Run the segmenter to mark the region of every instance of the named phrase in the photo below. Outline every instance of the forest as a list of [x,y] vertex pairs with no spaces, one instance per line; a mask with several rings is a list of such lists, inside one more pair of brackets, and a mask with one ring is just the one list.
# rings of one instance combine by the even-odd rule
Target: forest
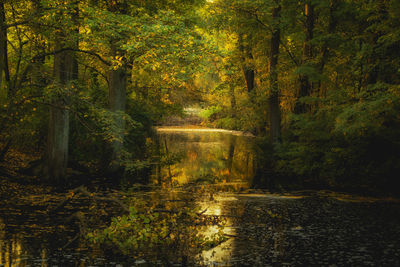
[[[374,231],[365,226],[363,209],[381,214],[375,219],[396,223],[399,219],[400,173],[400,0],[80,0],[0,0],[0,204],[0,264],[27,266],[38,257],[45,257],[49,265],[75,266],[78,256],[69,261],[58,254],[56,264],[51,247],[62,247],[63,255],[80,250],[102,251],[105,262],[85,262],[86,266],[102,266],[111,263],[150,266],[154,264],[170,266],[178,262],[183,266],[200,265],[211,266],[203,253],[224,245],[240,248],[241,237],[251,235],[240,230],[256,220],[290,231],[306,231],[304,219],[284,221],[297,206],[305,215],[311,206],[323,214],[332,201],[357,198],[356,204],[337,204],[336,209],[343,209],[340,226],[354,218],[361,229],[367,228],[354,239],[360,240]],[[304,255],[297,258],[288,252],[276,252],[287,243],[264,237],[257,246],[272,249],[275,256],[257,261],[246,259],[214,260],[225,266],[256,266],[293,261],[289,266],[339,264],[394,266],[399,263],[400,229],[395,227],[380,234],[394,237],[381,246],[393,249],[392,256],[373,256],[367,260],[354,261],[340,262],[335,255]],[[297,204],[292,206],[282,200],[276,210],[264,203],[258,212],[248,207],[254,193],[293,198]],[[38,247],[22,265],[14,262],[23,258],[7,241],[22,247]],[[6,231],[20,233],[27,224],[33,232],[25,233],[30,239],[7,237]],[[227,216],[209,213],[215,201],[223,204]],[[49,245],[44,256],[37,243],[44,235]],[[55,219],[42,226],[43,209]],[[229,224],[239,225],[233,234],[222,229]],[[238,199],[238,203],[225,203],[228,192]],[[243,214],[228,213],[242,204]],[[217,228],[211,236],[202,234],[210,227]],[[350,249],[340,247],[335,250],[324,248],[325,252]],[[315,220],[323,228],[329,222]]]

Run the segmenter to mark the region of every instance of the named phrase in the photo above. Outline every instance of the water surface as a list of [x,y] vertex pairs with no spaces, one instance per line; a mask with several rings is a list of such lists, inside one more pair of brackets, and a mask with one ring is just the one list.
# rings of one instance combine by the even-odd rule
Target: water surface
[[[210,129],[172,128],[159,128],[158,155],[165,159],[164,164],[155,165],[150,179],[155,191],[135,192],[154,203],[169,203],[177,208],[183,205],[196,206],[206,215],[224,218],[226,241],[215,247],[195,256],[197,265],[218,266],[400,266],[400,205],[398,201],[355,197],[324,192],[310,192],[291,195],[249,191],[255,171],[255,155],[253,149],[254,138],[237,132]],[[0,266],[152,266],[141,260],[132,261],[128,258],[114,257],[107,252],[90,249],[79,236],[79,220],[70,217],[78,211],[85,212],[92,209],[93,203],[89,198],[82,197],[75,199],[64,208],[50,215],[46,212],[49,206],[53,206],[66,195],[59,193],[39,194],[29,193],[23,197],[3,200],[0,207]],[[119,216],[123,212],[97,200],[95,210],[107,210],[107,216]],[[107,191],[95,193],[116,198],[121,197],[118,191]],[[206,235],[211,235],[219,229],[211,224],[202,230]],[[194,197],[193,188],[200,192]],[[105,217],[99,212],[96,216]],[[179,266],[179,259],[174,262]]]
[[255,159],[253,149],[253,138],[240,133],[242,132],[223,130],[219,129],[195,128],[164,127],[158,129],[160,140],[161,151],[168,155],[175,155],[180,156],[180,161],[173,165],[161,167],[161,171],[155,174],[155,180],[168,181],[169,178],[174,184],[182,185],[186,183],[193,182],[218,184],[221,186],[241,188],[248,188],[251,184],[252,179],[254,175],[254,163]]

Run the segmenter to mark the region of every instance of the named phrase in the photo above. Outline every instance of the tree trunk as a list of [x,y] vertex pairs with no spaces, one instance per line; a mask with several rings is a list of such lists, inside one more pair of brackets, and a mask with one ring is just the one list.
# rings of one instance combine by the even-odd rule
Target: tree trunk
[[[122,66],[117,69],[113,69],[109,71],[109,107],[110,111],[115,112],[125,112],[126,106],[126,86],[127,80],[126,67]],[[120,167],[120,155],[123,148],[123,141],[113,141],[111,145],[111,161],[109,167],[109,172],[116,172]],[[123,134],[125,126],[124,120],[121,116],[117,116],[115,123],[119,131],[119,140],[123,140]],[[111,48],[113,58],[117,55],[115,46]]]
[[7,82],[11,81],[10,80],[8,66],[8,60],[7,41],[7,37],[6,20],[5,13],[4,0],[0,0],[0,90],[2,87],[3,77],[3,73],[6,81]]
[[[48,177],[52,182],[57,184],[66,182],[66,173],[68,160],[69,128],[69,112],[68,108],[69,102],[69,98],[67,95],[57,94],[52,100],[50,111],[48,141],[48,156],[47,160],[48,168]],[[78,78],[77,62],[73,51],[65,51],[54,55],[54,81],[55,85],[63,90],[70,86],[72,81]],[[59,33],[55,39],[56,46],[55,47],[56,50],[69,46],[74,48],[78,48],[78,33],[76,28],[72,28],[67,38],[66,33]],[[78,23],[73,18],[74,24]],[[76,16],[78,14],[73,14],[72,17]],[[79,27],[78,24],[73,27]],[[69,42],[72,38],[73,42]],[[76,6],[76,13],[78,9]]]
[[[306,28],[306,37],[303,45],[303,49],[302,64],[304,65],[308,63],[312,59],[313,55],[313,48],[310,42],[313,38],[314,23],[315,19],[314,12],[314,6],[310,3],[305,3],[305,12],[306,20],[305,24]],[[312,84],[309,80],[309,78],[306,74],[302,74],[299,79],[300,83],[300,88],[298,97],[299,99],[303,97],[310,96],[312,88]],[[295,114],[305,113],[309,108],[306,104],[301,102],[298,100],[295,106]]]
[[[126,96],[127,74],[126,65],[124,62],[123,65],[116,68],[111,69],[108,74],[109,86],[109,108],[111,112],[125,112],[126,108]],[[106,155],[108,158],[107,171],[113,173],[114,173],[121,169],[121,154],[123,147],[123,142],[125,125],[124,120],[121,116],[117,116],[115,123],[118,129],[118,140],[112,142],[111,147],[111,155]],[[128,8],[127,1],[123,0],[123,1],[113,2],[107,3],[107,9],[111,12],[123,14],[126,14]],[[119,49],[115,44],[116,40],[112,40],[110,44],[110,53],[112,57],[121,56]]]
[[[77,1],[74,6],[74,7],[70,12],[71,17],[73,26],[72,30],[73,34],[72,41],[72,47],[79,49],[79,29],[80,25],[79,18],[79,1]],[[72,61],[70,62],[69,62],[71,69],[71,79],[77,81],[79,77],[79,68],[78,61],[76,56],[73,56],[73,52],[72,52],[72,56],[68,59]]]
[[[45,57],[40,57],[33,62],[31,75],[30,76],[32,84],[37,88],[35,93],[40,94],[42,89],[48,85],[48,81],[43,74],[43,66],[45,63]],[[35,37],[34,46],[35,51],[40,51],[44,54],[46,52],[45,49],[44,41],[41,27],[35,22],[31,23],[31,27]],[[40,0],[33,0],[32,2],[33,8],[39,19],[42,16],[43,8],[42,4]]]
[[[329,19],[328,28],[327,30],[328,34],[333,34],[336,28],[337,24],[337,19],[334,14],[337,9],[339,4],[339,0],[331,0],[330,3]],[[320,60],[319,69],[322,74],[322,72],[328,59],[328,45],[326,42],[323,46],[322,51],[321,62]]]
[[273,23],[273,29],[271,38],[270,42],[271,46],[270,54],[269,69],[269,83],[270,87],[269,106],[269,111],[270,133],[271,139],[273,143],[279,143],[281,138],[281,129],[280,106],[279,94],[278,81],[278,74],[277,69],[279,53],[280,36],[280,32],[279,23],[281,7],[278,0],[276,1],[277,7],[274,8],[272,13]]
[[[69,101],[67,96],[58,95],[54,98],[50,110],[48,142],[48,177],[55,183],[64,182],[66,177],[66,172],[68,160],[69,125],[69,113],[67,106]],[[55,81],[58,86],[65,88],[70,80],[72,80],[73,60],[73,54],[70,52],[63,52],[54,56],[54,71]]]
[[[69,112],[68,108],[69,100],[68,96],[59,95],[53,99],[50,109],[48,144],[48,175],[51,180],[56,183],[65,181],[68,160],[69,126]],[[71,81],[75,78],[75,58],[73,52],[68,51],[60,53],[54,56],[54,73],[56,85],[64,88],[68,86]]]
[[237,116],[236,109],[237,111],[237,105],[235,93],[235,86],[231,84],[229,84],[230,97],[231,111],[232,118],[236,118]]
[[66,173],[68,158],[69,125],[69,114],[68,110],[64,108],[66,103],[62,98],[57,100],[53,101],[53,105],[59,105],[61,108],[55,107],[51,107],[50,110],[49,128],[48,141],[48,173],[49,179],[55,183],[64,182],[66,177]]
[[[250,68],[246,67],[245,71],[244,69],[245,80],[246,78],[246,83],[248,91],[248,93],[251,93],[253,90],[255,86],[254,87],[255,81],[255,73],[253,68]],[[252,53],[249,53],[250,59],[253,59]]]
[[5,59],[6,55],[5,50],[6,38],[5,19],[4,1],[2,0],[0,0],[0,91],[2,87],[3,75],[5,64]]
[[[327,32],[329,34],[333,34],[336,28],[337,24],[337,19],[334,14],[338,7],[339,3],[340,0],[330,0],[329,20]],[[326,62],[327,63],[329,55],[328,43],[325,42],[321,50],[321,59],[319,63],[319,71],[322,75]],[[321,92],[321,81],[319,81],[318,84],[318,88],[320,96],[324,96],[326,94]]]
[[255,83],[255,75],[254,68],[250,66],[249,65],[247,61],[249,60],[253,60],[253,54],[252,56],[251,48],[247,45],[245,45],[242,34],[239,34],[239,50],[241,51],[242,59],[242,68],[247,88],[249,94],[253,91]]

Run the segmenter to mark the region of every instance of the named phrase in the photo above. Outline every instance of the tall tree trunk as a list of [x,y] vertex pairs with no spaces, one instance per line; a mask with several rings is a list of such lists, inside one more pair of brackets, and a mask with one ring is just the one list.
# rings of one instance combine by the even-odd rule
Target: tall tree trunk
[[[66,173],[68,161],[68,155],[69,151],[68,147],[69,141],[69,112],[68,108],[69,102],[69,97],[66,95],[60,94],[62,95],[56,95],[52,100],[52,104],[50,108],[49,128],[48,139],[48,156],[47,160],[48,168],[48,175],[50,180],[54,183],[64,183],[66,180]],[[66,89],[70,86],[72,81],[77,79],[78,75],[77,63],[74,51],[65,51],[54,55],[54,84],[62,89]],[[66,47],[78,48],[78,38],[76,28],[72,28],[67,38],[65,33],[58,34],[55,39],[56,46],[55,47],[56,50]],[[72,14],[72,22],[77,23],[73,18],[78,14]],[[78,25],[74,25],[74,27],[79,27]],[[76,6],[76,13],[78,9]]]
[[[382,81],[384,82],[388,82],[381,79],[385,76],[382,72],[382,67],[383,63],[380,61],[385,60],[381,57],[383,56],[381,50],[382,44],[379,44],[379,40],[385,33],[378,27],[372,34],[368,34],[369,36],[366,41],[371,48],[371,52],[368,56],[366,64],[366,70],[364,86],[366,88],[370,85],[375,84]],[[372,15],[371,19],[371,23],[374,23],[375,25],[380,24],[387,23],[389,15],[389,11],[388,9],[390,1],[380,0],[376,0],[374,4],[375,12],[374,10],[375,15]],[[390,84],[394,78],[390,78]]]
[[[79,49],[79,29],[80,25],[79,18],[79,1],[75,2],[74,7],[70,12],[70,14],[72,22],[72,27],[73,36],[71,37],[72,41],[72,47],[75,48]],[[76,56],[75,57],[72,51],[72,55],[69,59],[71,60],[70,65],[71,63],[71,79],[77,81],[79,77],[79,71],[78,60]]]
[[3,74],[4,73],[5,61],[6,54],[5,52],[6,38],[5,19],[4,0],[0,0],[0,89],[2,88]]
[[[327,34],[333,34],[336,28],[337,24],[337,19],[334,14],[338,7],[339,3],[340,0],[330,0],[329,22],[328,25]],[[329,51],[327,42],[326,44],[325,42],[322,48],[322,53],[321,60],[319,65],[319,69],[321,73],[322,72],[326,63],[328,59],[328,53]]]
[[277,69],[279,53],[280,35],[280,31],[279,24],[281,8],[279,0],[275,1],[277,6],[273,9],[272,15],[273,21],[273,28],[270,43],[271,48],[270,52],[269,71],[269,83],[270,87],[269,106],[269,111],[270,133],[271,139],[273,143],[279,143],[281,138],[281,133],[280,102],[279,97],[278,78],[278,74]]
[[[126,88],[127,80],[126,65],[110,70],[108,75],[109,77],[109,107],[110,111],[115,112],[125,112],[126,106]],[[123,141],[114,141],[111,145],[112,152],[111,153],[111,162],[109,166],[109,172],[116,172],[120,167],[120,155],[123,148]],[[125,127],[124,120],[121,116],[118,116],[115,122],[121,136],[118,136],[119,140],[123,140],[123,132]],[[115,46],[112,46],[111,53],[114,58],[117,54]]]
[[12,89],[9,69],[8,56],[8,40],[6,22],[7,22],[6,17],[5,2],[4,0],[0,0],[0,90],[2,89],[3,81],[7,84],[5,85],[8,104],[7,110],[7,114],[0,123],[0,132],[4,131],[13,121],[16,118],[14,117],[10,119],[10,115],[15,109],[15,103],[14,99],[15,95],[15,91]]
[[[111,69],[108,74],[109,84],[109,108],[111,112],[125,112],[126,108],[126,94],[127,74],[126,65],[125,63],[117,68]],[[123,134],[125,126],[124,119],[118,115],[115,121],[116,125],[119,130],[118,137],[119,140],[112,142],[111,147],[111,155],[106,155],[107,157],[111,156],[107,165],[109,172],[114,173],[118,171],[121,167],[121,154],[123,147]],[[123,0],[118,2],[111,2],[106,5],[109,11],[119,14],[126,14],[128,8],[127,1]],[[112,40],[110,44],[110,53],[113,58],[117,56],[123,56],[115,44],[116,40]]]
[[[336,28],[337,24],[337,19],[334,14],[338,7],[339,3],[340,0],[330,0],[329,20],[327,32],[329,34],[333,34]],[[325,42],[321,50],[321,59],[319,63],[319,71],[322,75],[325,65],[327,62],[329,55],[328,43],[326,42]],[[324,96],[326,94],[322,92],[321,91],[321,81],[319,81],[318,84],[318,88],[320,96]]]
[[239,34],[239,49],[241,53],[242,57],[242,69],[246,83],[248,93],[250,93],[253,91],[255,83],[255,72],[253,67],[248,64],[249,59],[251,61],[254,59],[253,56],[251,49],[248,44],[246,45],[242,34]]
[[[306,37],[303,45],[303,49],[302,64],[304,65],[308,63],[312,59],[313,55],[313,47],[310,42],[313,38],[314,24],[315,19],[314,10],[314,6],[309,2],[305,4],[305,12],[306,19],[305,23],[306,29]],[[307,74],[302,74],[299,79],[300,83],[300,88],[298,97],[299,99],[303,97],[310,96],[312,88],[312,85]],[[309,109],[308,105],[298,100],[295,106],[295,113],[299,114],[304,113]]]
[[[49,82],[47,78],[43,74],[43,67],[45,63],[45,57],[40,57],[33,62],[31,76],[31,82],[37,89],[37,94],[41,94],[43,88],[47,86]],[[35,51],[40,51],[44,54],[46,52],[44,43],[43,38],[42,30],[40,26],[36,21],[31,24],[32,30],[35,36]],[[43,8],[41,0],[33,0],[32,2],[33,8],[39,19],[43,14]]]
[[9,69],[8,65],[8,61],[7,40],[7,34],[5,10],[4,4],[4,0],[0,0],[0,90],[2,87],[3,77],[3,73],[6,82],[10,81]]
[[235,86],[231,84],[229,84],[230,98],[231,110],[232,114],[232,118],[236,118],[237,116],[236,112],[237,108],[237,105],[235,93]]
[[[49,178],[55,183],[64,182],[66,177],[66,172],[68,160],[69,127],[69,112],[67,108],[69,100],[67,96],[59,95],[52,100],[52,105],[50,108],[48,143],[48,172]],[[63,52],[54,56],[54,73],[56,85],[65,88],[70,80],[72,80],[73,58],[73,54],[69,52]]]

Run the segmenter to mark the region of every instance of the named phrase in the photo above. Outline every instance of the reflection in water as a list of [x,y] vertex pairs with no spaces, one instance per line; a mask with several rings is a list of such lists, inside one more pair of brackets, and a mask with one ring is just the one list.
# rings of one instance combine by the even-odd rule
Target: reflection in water
[[[159,134],[158,146],[161,152],[168,155],[178,155],[180,160],[168,165],[156,166],[153,171],[153,183],[158,184],[173,184],[181,186],[179,190],[174,190],[169,186],[159,191],[143,193],[143,198],[150,198],[151,203],[165,203],[166,208],[178,208],[182,206],[197,206],[202,210],[207,209],[206,215],[224,216],[232,213],[232,203],[238,202],[236,198],[212,193],[219,191],[236,191],[249,187],[254,174],[253,165],[253,154],[251,150],[251,138],[228,132],[208,131],[166,131]],[[109,262],[102,251],[92,251],[86,247],[82,240],[74,239],[80,231],[76,223],[65,221],[76,209],[85,209],[77,198],[77,203],[54,216],[47,216],[46,207],[49,203],[43,202],[45,206],[36,206],[32,203],[25,203],[21,206],[10,206],[6,204],[0,206],[0,266],[14,267],[35,266],[115,266],[118,262]],[[204,252],[202,256],[206,263],[215,262],[229,262],[234,240],[230,238],[212,250]],[[197,187],[204,188],[202,197],[195,198],[184,190],[186,184]],[[229,237],[236,236],[235,224],[228,215],[224,232]],[[203,230],[206,235],[211,235],[218,231],[218,227],[210,226]],[[40,199],[46,196],[34,196]]]
[[[91,251],[86,247],[84,242],[78,239],[74,239],[79,232],[78,226],[74,222],[69,220],[71,210],[64,210],[50,216],[46,215],[46,207],[38,204],[26,203],[7,203],[0,207],[0,266],[14,267],[37,266],[104,266],[104,260],[101,252],[95,251]],[[45,195],[41,197],[50,197]]]
[[9,221],[10,224],[7,225],[5,221],[1,219],[0,222],[0,266],[31,266],[28,262],[30,255],[35,254],[39,256],[35,260],[35,266],[48,266],[46,262],[47,254],[46,249],[41,247],[35,246],[40,242],[47,245],[45,240],[41,240],[38,242],[30,242],[29,233],[21,229],[18,229],[22,232],[16,233],[13,230],[19,226]]
[[[206,186],[206,191],[229,191],[236,192],[250,187],[254,173],[254,154],[252,150],[252,138],[227,131],[214,131],[207,129],[180,129],[173,128],[169,129],[163,128],[159,133],[160,142],[162,146],[161,151],[167,154],[176,154],[181,155],[181,160],[169,166],[157,166],[154,173],[156,181],[170,181],[174,184],[183,185],[188,183],[203,184],[212,184],[212,189]],[[212,249],[203,252],[200,256],[202,262],[207,265],[230,265],[235,244],[236,227],[230,216],[239,216],[241,212],[235,197],[222,194],[216,194],[210,197],[206,195],[195,204],[202,210],[206,210],[205,215],[214,216],[219,216],[225,219],[225,223],[223,231],[228,238],[225,242]],[[202,231],[206,236],[210,237],[221,229],[217,226],[210,225]],[[238,207],[233,211],[234,206]]]
[[23,244],[24,237],[20,235],[16,235],[9,238],[5,241],[0,243],[0,252],[1,250],[0,258],[0,262],[1,266],[19,266],[17,267],[31,266],[30,260],[35,263],[35,267],[36,266],[48,267],[47,256],[47,251],[44,247],[39,251],[37,251],[40,258],[33,259],[35,260],[30,259],[30,255],[34,252],[27,246]]
[[[153,170],[153,183],[165,185],[150,192],[134,192],[136,198],[141,197],[151,203],[167,210],[178,210],[182,207],[198,207],[206,215],[226,218],[224,232],[229,239],[216,247],[199,255],[197,263],[212,266],[330,266],[399,266],[399,204],[363,198],[355,198],[351,196],[325,193],[308,193],[307,197],[272,194],[232,194],[250,186],[254,172],[253,168],[254,156],[251,149],[251,138],[217,131],[197,131],[161,131],[158,146],[164,154],[181,154],[182,160],[158,166]],[[80,199],[53,216],[46,215],[46,208],[52,195],[29,196],[38,199],[47,199],[39,206],[28,200],[15,203],[11,200],[5,200],[0,207],[0,267],[51,266],[134,266],[128,263],[128,259],[113,258],[105,252],[89,250],[79,239],[71,242],[79,231],[77,224],[65,222],[74,209],[88,209],[89,204]],[[214,226],[208,226],[201,231],[209,237],[220,229]],[[118,191],[113,195],[109,192],[97,192],[111,195],[115,198],[122,197]],[[169,180],[174,181],[177,187],[170,186]],[[120,215],[119,211],[114,211],[113,215]]]
[[[220,196],[216,196],[214,201],[207,201],[199,202],[198,204],[202,210],[208,209],[207,210],[204,215],[217,216],[221,216],[225,219],[225,223],[223,231],[224,233],[229,239],[216,247],[209,250],[205,251],[201,254],[202,260],[206,265],[212,265],[216,264],[229,263],[232,257],[232,252],[235,244],[233,238],[236,234],[236,230],[233,222],[230,217],[231,213],[229,209],[232,203],[237,201],[237,198],[230,196]],[[218,226],[210,226],[203,232],[207,236],[211,236],[214,234],[218,233],[219,229]]]
[[191,131],[167,131],[164,129],[159,133],[161,150],[168,155],[181,155],[182,157],[180,161],[174,164],[160,168],[156,167],[155,180],[168,181],[166,180],[171,179],[173,183],[181,185],[191,182],[212,183],[219,183],[239,187],[248,187],[254,174],[254,169],[253,164],[254,160],[249,137],[233,135],[225,132]]

